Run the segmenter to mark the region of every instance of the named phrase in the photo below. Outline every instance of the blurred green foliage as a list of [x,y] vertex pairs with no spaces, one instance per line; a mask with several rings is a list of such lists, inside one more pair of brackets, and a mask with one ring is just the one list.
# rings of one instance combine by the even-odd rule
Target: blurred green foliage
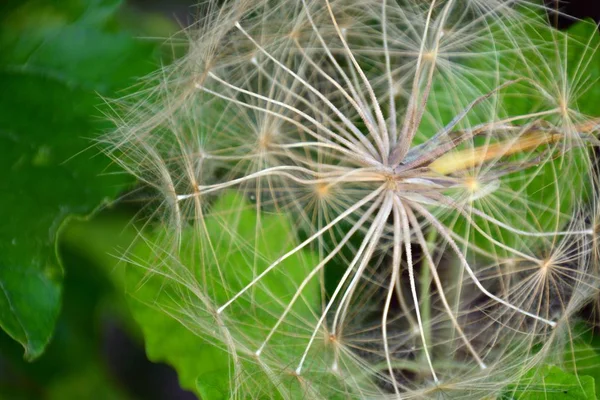
[[101,204],[114,199],[133,180],[124,174],[115,174],[116,169],[94,144],[93,139],[109,127],[98,107],[103,103],[99,95],[112,96],[135,83],[134,78],[144,76],[157,66],[155,45],[137,40],[116,21],[114,14],[120,2],[112,0],[31,1],[3,4],[0,25],[0,167],[5,173],[0,183],[0,218],[3,222],[0,227],[0,326],[25,348],[25,357],[31,361],[41,354],[51,337],[60,308],[63,272],[56,254],[56,238],[65,220],[71,215],[86,215]]
[[596,399],[596,395],[594,383],[594,379],[589,376],[578,376],[564,372],[563,370],[555,366],[548,365],[543,367],[541,371],[531,372],[521,379],[528,382],[516,387],[510,394],[505,396],[504,399],[535,400],[573,400]]
[[[134,91],[139,79],[157,68],[159,61],[160,42],[140,39],[130,27],[140,25],[137,20],[126,20],[141,15],[124,12],[120,0],[32,0],[24,1],[10,0],[0,3],[0,165],[4,174],[0,182],[0,288],[0,326],[6,333],[0,332],[0,398],[13,399],[130,398],[108,369],[101,347],[103,339],[100,326],[107,317],[129,321],[123,293],[117,292],[105,272],[96,267],[99,261],[77,252],[77,246],[61,244],[57,240],[68,220],[89,214],[124,191],[134,181],[109,161],[94,141],[112,126],[103,116],[105,105],[102,97],[115,98]],[[159,30],[154,34],[164,36],[173,32],[173,24],[162,17],[150,16]],[[14,343],[13,338],[25,348],[25,359]]]
[[103,332],[99,329],[104,319],[121,312],[119,298],[124,296],[115,290],[105,274],[91,258],[63,244],[60,253],[67,271],[64,281],[63,304],[52,340],[44,354],[33,362],[24,361],[19,347],[6,335],[0,333],[0,399],[124,399],[129,398],[115,377],[111,377],[102,353]]

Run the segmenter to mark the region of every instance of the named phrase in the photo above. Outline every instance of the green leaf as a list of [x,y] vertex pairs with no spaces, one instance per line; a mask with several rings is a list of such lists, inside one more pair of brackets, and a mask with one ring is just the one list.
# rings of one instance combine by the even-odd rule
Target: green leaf
[[[222,349],[214,338],[208,337],[207,330],[213,330],[210,320],[201,310],[194,308],[194,318],[185,318],[194,296],[190,291],[174,282],[169,275],[161,275],[160,265],[171,260],[170,252],[160,252],[166,235],[174,234],[173,230],[162,227],[147,233],[132,247],[138,233],[126,220],[115,218],[95,219],[89,222],[74,222],[69,224],[62,238],[68,245],[100,263],[118,287],[128,291],[130,311],[142,330],[147,354],[152,361],[169,363],[177,370],[181,386],[195,392],[204,400],[230,398],[232,366],[229,351]],[[204,220],[208,233],[215,246],[216,257],[221,264],[223,276],[227,284],[217,290],[215,301],[224,301],[246,281],[252,277],[243,268],[255,254],[251,243],[255,237],[256,211],[242,197],[231,194],[219,199]],[[255,302],[268,305],[272,300],[265,291],[280,297],[293,292],[305,275],[298,264],[315,256],[305,251],[285,262],[282,272],[273,271],[273,276],[265,277],[263,290],[255,292]],[[291,226],[285,218],[266,214],[260,221],[266,234],[263,245],[257,245],[258,257],[272,256],[290,247]],[[252,368],[252,379],[267,384],[255,385],[255,394],[263,393],[266,398],[277,398],[276,389],[268,379],[259,380],[260,370],[254,365],[246,365]],[[203,267],[215,274],[215,265],[199,265],[193,254],[183,251],[180,259],[190,271]],[[181,249],[193,249],[197,247],[197,234],[189,227],[182,232]],[[304,301],[315,307],[319,305],[319,288],[316,282],[306,288]],[[251,323],[258,318],[246,312],[235,317],[241,324],[248,323],[243,333],[250,335],[254,334]],[[272,305],[262,308],[261,323],[272,323]],[[123,266],[115,255],[125,254],[135,265]],[[236,247],[242,240],[251,246],[240,249]],[[299,313],[308,311],[305,305],[296,309]],[[245,302],[238,310],[249,310]],[[209,274],[206,279],[216,281],[216,277]]]
[[[63,305],[57,322],[53,339],[46,349],[44,355],[33,363],[23,360],[21,346],[0,330],[0,364],[2,368],[0,375],[0,399],[86,399],[90,398],[117,399],[127,398],[121,386],[123,379],[116,377],[107,362],[105,351],[106,345],[107,322],[114,324],[120,304],[125,303],[123,294],[116,292],[95,260],[95,254],[88,254],[73,246],[65,246],[64,240],[65,234],[60,237],[60,251],[61,259],[66,270],[63,295]],[[64,233],[69,234],[70,228]],[[80,230],[76,234],[85,232]]]
[[[126,268],[117,255],[122,254],[134,244],[138,233],[130,223],[129,217],[116,215],[84,221],[69,223],[61,240],[72,248],[96,261],[111,279],[114,285],[123,292],[130,286],[134,288],[132,295],[128,297],[129,309],[141,328],[148,358],[155,362],[165,362],[175,367],[182,387],[202,394],[204,381],[197,384],[198,377],[207,375],[224,368],[224,375],[227,379],[228,355],[223,351],[207,343],[164,312],[157,310],[156,306],[164,306],[173,300],[167,292],[161,292],[161,280],[144,281],[144,285],[137,287],[140,281],[144,279],[144,272],[137,268]],[[134,253],[148,258],[146,252],[150,249],[143,243],[139,243]],[[209,387],[212,377],[207,388],[210,394],[215,391]],[[201,397],[206,400],[212,397]],[[156,297],[158,291],[160,296]]]
[[[216,371],[225,371],[223,376],[227,377],[229,361],[228,353],[206,342],[164,311],[154,307],[168,307],[173,306],[173,291],[161,291],[160,280],[151,279],[135,291],[129,305],[134,318],[141,328],[144,338],[146,353],[149,359],[154,362],[164,362],[175,368],[182,388],[194,391],[201,395],[203,390],[208,390],[212,392],[211,389],[202,389],[204,384],[210,385],[213,380],[197,382],[200,376],[208,376]],[[143,276],[139,270],[135,271],[129,270],[128,275],[128,280],[133,285],[137,286]],[[201,397],[205,400],[210,400],[210,397]]]
[[197,380],[197,387],[198,393],[201,399],[214,400],[225,400],[230,398],[229,381],[229,369],[216,369],[216,370],[200,375]]
[[111,96],[151,70],[154,46],[134,39],[115,24],[112,15],[118,3],[114,1],[71,0],[67,2],[51,1],[12,2],[6,5],[0,18],[0,103],[0,169],[6,173],[0,181],[0,220],[0,326],[12,337],[23,345],[28,361],[38,357],[49,342],[60,307],[62,270],[54,248],[56,238],[65,219],[71,214],[86,215],[102,203],[113,198],[131,182],[130,178],[112,173],[118,170],[93,145],[92,139],[108,128],[101,120],[98,108],[102,101],[97,94]]
[[[564,32],[557,31],[548,25],[544,16],[538,16],[539,23],[513,27],[513,35],[521,40],[514,44],[517,48],[499,57],[501,65],[508,66],[515,78],[522,76],[534,80],[539,88],[525,82],[509,87],[503,100],[503,106],[509,115],[519,115],[566,106],[569,110],[564,114],[544,118],[564,131],[570,125],[579,125],[582,121],[589,122],[589,117],[600,116],[600,112],[596,106],[600,101],[600,92],[597,88],[600,77],[600,35],[595,24],[589,21],[581,21]],[[546,162],[540,167],[535,166],[530,169],[536,178],[528,182],[526,177],[514,180],[508,184],[515,193],[524,190],[527,200],[546,207],[547,210],[540,209],[523,213],[515,212],[512,220],[516,222],[520,218],[533,226],[539,226],[548,232],[555,226],[564,226],[572,220],[573,210],[591,193],[590,180],[587,149],[575,149],[553,161]],[[512,239],[509,233],[499,230],[504,238]],[[513,203],[511,209],[519,209],[519,205]],[[558,208],[563,215],[556,214]]]
[[26,357],[31,359],[38,355],[39,351],[45,347],[48,335],[54,328],[56,313],[56,307],[60,301],[60,286],[38,265],[24,265],[20,268],[9,264],[0,267],[0,287],[2,294],[0,298],[0,320],[4,328],[14,337],[26,345]]
[[[600,107],[598,107],[600,100],[600,33],[596,24],[593,20],[586,20],[575,24],[570,27],[567,32],[569,38],[568,65],[574,66],[578,65],[584,72],[581,81],[577,82],[582,87],[577,100],[578,110],[591,116],[600,117]],[[582,60],[587,64],[578,64]]]
[[531,371],[508,393],[502,396],[502,399],[535,400],[596,400],[596,395],[594,378],[587,376],[578,376],[564,372],[563,370],[556,366],[547,365],[537,372]]
[[[234,372],[229,352],[221,348],[224,344],[207,332],[217,330],[213,317],[190,288],[200,284],[171,265],[172,253],[161,247],[164,229],[146,237],[135,249],[132,256],[136,266],[127,269],[127,280],[132,298],[131,309],[144,334],[147,353],[151,360],[167,362],[177,370],[182,387],[194,390],[204,400],[231,398],[231,377]],[[180,263],[192,274],[201,269],[207,274],[202,278],[214,288],[213,293],[199,289],[204,295],[211,296],[215,305],[224,303],[252,279],[251,268],[247,267],[256,253],[259,259],[269,259],[283,250],[290,250],[291,225],[284,217],[266,214],[261,220],[262,242],[257,245],[252,244],[255,239],[256,211],[241,197],[231,194],[219,199],[203,222],[214,247],[215,257],[202,262],[197,256],[199,246],[197,233],[192,227],[184,228],[180,243]],[[263,327],[273,325],[280,310],[272,298],[287,298],[304,278],[303,263],[315,256],[306,252],[299,252],[282,263],[281,271],[275,270],[264,276],[251,305],[247,299],[240,298],[228,310],[229,315],[234,314],[242,335],[249,337],[256,336],[257,324]],[[261,368],[249,362],[246,366],[252,370],[253,392],[259,398],[262,392],[266,398],[278,398],[277,389],[266,376],[261,376]],[[317,307],[320,301],[318,282],[305,288],[304,304],[294,310],[300,314],[308,312],[310,307]],[[256,273],[260,273],[269,264],[259,263]],[[294,339],[290,339],[286,345],[295,346]],[[180,278],[190,285],[175,281]],[[160,268],[167,264],[165,271]],[[239,246],[243,242],[249,246]]]
[[[526,12],[528,24],[499,24],[490,27],[490,33],[482,33],[482,39],[463,63],[464,72],[459,67],[452,80],[442,73],[433,85],[431,99],[428,109],[434,123],[426,120],[421,129],[424,136],[436,130],[435,125],[446,124],[474,99],[491,91],[506,82],[521,78],[525,79],[501,90],[497,99],[491,98],[483,102],[470,111],[461,124],[463,128],[490,121],[490,113],[498,113],[499,118],[525,115],[559,108],[563,97],[569,109],[568,116],[558,114],[514,121],[515,125],[523,126],[534,121],[546,121],[564,130],[600,114],[600,110],[597,106],[600,102],[600,37],[596,25],[588,21],[580,21],[564,33],[549,27],[544,16],[537,16]],[[563,228],[571,221],[574,210],[590,192],[589,158],[586,154],[587,149],[574,149],[555,160],[546,160],[518,173],[509,174],[501,179],[502,190],[495,191],[492,199],[484,197],[473,201],[474,207],[487,214],[512,226],[520,226],[531,230],[552,231]],[[456,232],[493,254],[506,254],[506,250],[495,245],[462,217],[446,216],[446,222]],[[472,216],[474,223],[506,246],[531,248],[539,245],[538,238],[525,238],[500,227],[492,226],[483,218]],[[505,157],[509,160],[518,160],[523,154]],[[457,87],[448,88],[449,82]]]
[[76,373],[57,380],[48,388],[47,399],[52,400],[77,399],[94,398],[99,399],[126,400],[130,398],[124,391],[111,385],[110,378],[106,376],[105,372],[95,366],[82,369]]
[[600,393],[600,356],[593,347],[581,338],[574,340],[572,345],[569,343],[564,355],[564,367],[566,371],[576,374],[580,376],[584,375],[591,376],[594,380],[596,393]]

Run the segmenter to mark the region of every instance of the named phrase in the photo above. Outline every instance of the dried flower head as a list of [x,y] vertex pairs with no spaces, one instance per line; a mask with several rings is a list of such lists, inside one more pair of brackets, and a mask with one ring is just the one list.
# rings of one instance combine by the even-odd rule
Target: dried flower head
[[577,311],[596,294],[599,286],[595,200],[597,187],[593,153],[600,127],[582,102],[592,82],[588,71],[596,58],[597,39],[568,36],[547,26],[543,7],[524,1],[476,0],[311,0],[291,1],[239,0],[220,7],[208,2],[198,23],[189,29],[189,54],[156,77],[160,83],[129,110],[110,139],[118,161],[161,193],[171,224],[142,266],[180,289],[179,306],[169,311],[191,330],[231,352],[231,397],[334,398],[481,398],[495,395],[546,360],[559,360]]

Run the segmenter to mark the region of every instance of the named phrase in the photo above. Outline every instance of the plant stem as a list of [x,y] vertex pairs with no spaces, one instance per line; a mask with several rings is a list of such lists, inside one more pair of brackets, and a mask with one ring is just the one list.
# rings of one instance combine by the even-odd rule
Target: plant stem
[[[431,274],[430,267],[427,262],[425,256],[421,261],[420,288],[420,295],[421,299],[420,310],[423,323],[424,336],[427,343],[431,343],[431,295],[430,291],[431,281]],[[423,250],[432,253],[432,252],[437,235],[437,231],[435,229],[431,229],[426,238],[428,249]],[[423,352],[423,358],[425,352]]]

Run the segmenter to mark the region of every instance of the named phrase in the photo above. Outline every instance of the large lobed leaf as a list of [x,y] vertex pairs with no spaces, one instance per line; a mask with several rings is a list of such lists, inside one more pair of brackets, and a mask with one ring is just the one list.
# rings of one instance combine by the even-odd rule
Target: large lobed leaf
[[0,168],[4,173],[0,183],[0,298],[0,326],[25,348],[25,357],[30,360],[39,356],[49,342],[60,307],[62,278],[63,272],[55,251],[56,238],[65,219],[71,214],[86,215],[104,202],[115,198],[132,179],[112,173],[116,170],[94,145],[92,139],[106,129],[97,106],[103,102],[98,95],[114,96],[117,91],[135,83],[133,78],[147,74],[153,67],[152,58],[154,46],[136,39],[119,27],[112,14],[120,1],[108,0],[32,1],[26,2],[13,1],[3,4],[0,16],[0,130]]

